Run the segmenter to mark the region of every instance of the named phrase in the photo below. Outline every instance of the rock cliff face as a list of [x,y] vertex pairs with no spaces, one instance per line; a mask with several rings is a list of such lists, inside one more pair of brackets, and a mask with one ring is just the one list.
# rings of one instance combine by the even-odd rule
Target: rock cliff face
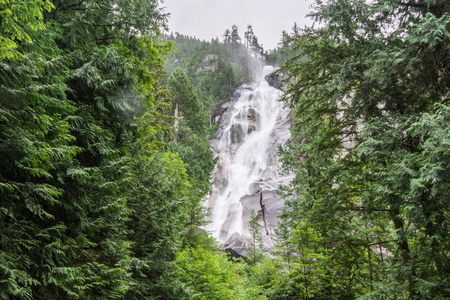
[[237,232],[235,232],[225,243],[223,246],[225,250],[226,251],[234,258],[243,258],[247,257],[248,253],[246,246],[247,240],[242,235]]
[[228,102],[221,105],[222,112],[218,129],[210,144],[219,159],[213,175],[212,192],[207,202],[212,212],[211,217],[211,223],[206,229],[212,233],[224,246],[235,257],[246,256],[246,240],[249,236],[248,224],[250,219],[250,213],[253,209],[258,213],[264,245],[267,250],[273,249],[273,233],[278,221],[276,217],[281,213],[284,202],[276,193],[280,184],[286,184],[292,176],[280,174],[277,151],[279,145],[283,144],[290,136],[290,111],[278,102],[281,92],[269,86],[267,82],[263,81],[257,84],[250,84],[242,85]]
[[267,81],[269,85],[273,87],[286,92],[290,84],[294,84],[298,81],[296,79],[292,79],[288,82],[286,84],[285,75],[286,74],[282,73],[278,74],[274,72],[271,73],[265,76],[265,80]]
[[282,83],[283,77],[282,75],[280,76],[274,73],[271,73],[267,75],[266,74],[265,79],[269,85],[278,89],[283,90],[284,84]]

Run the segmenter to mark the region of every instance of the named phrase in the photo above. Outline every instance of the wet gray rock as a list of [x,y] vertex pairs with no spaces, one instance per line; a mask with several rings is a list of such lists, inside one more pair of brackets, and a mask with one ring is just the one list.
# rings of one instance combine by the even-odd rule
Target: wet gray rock
[[256,85],[255,83],[246,83],[248,84],[244,84],[239,87],[238,90],[249,90],[253,91],[255,89]]
[[261,191],[261,187],[259,183],[255,182],[256,183],[253,183],[249,190],[250,192],[250,194],[255,194],[260,192]]
[[257,130],[260,126],[260,117],[256,109],[252,107],[250,107],[247,112],[247,117],[246,115],[248,126],[247,133],[249,134]]
[[226,221],[222,224],[222,226],[220,230],[220,236],[218,236],[222,239],[226,238],[230,232],[230,229],[232,225],[230,221],[236,218],[239,212],[239,207],[237,203],[233,203],[235,204],[232,204],[228,212]]
[[275,191],[263,191],[263,199],[265,207],[265,221],[269,230],[269,232],[273,231],[276,227],[279,220],[277,216],[281,213],[284,206],[284,200],[280,197],[282,196],[277,195]]
[[261,206],[259,201],[260,199],[260,192],[257,193],[248,195],[247,195],[241,198],[240,201],[243,207],[243,217],[244,231],[244,235],[248,235],[248,224],[250,220],[250,213],[253,209],[255,212],[259,212],[261,210]]
[[269,85],[281,90],[283,89],[284,85],[282,82],[283,78],[283,76],[279,76],[279,75],[275,73],[272,73],[265,76],[265,80],[267,81]]
[[[241,96],[243,91],[248,90],[254,90],[256,85],[252,83],[253,84],[244,84],[239,87],[238,88],[233,94],[231,98],[229,100],[223,101],[217,104],[213,110],[211,114],[211,124],[221,123],[219,124],[221,125],[226,124],[230,120],[222,119],[227,116],[226,112],[227,112],[229,107],[233,105]],[[220,138],[221,132],[219,136],[214,138]],[[216,134],[217,136],[217,131]]]
[[246,243],[247,243],[246,239],[242,235],[237,232],[235,232],[225,243],[223,247],[233,258],[245,258],[249,255],[248,254],[246,247]]
[[257,118],[257,113],[255,109],[251,107],[251,108],[248,109],[247,114],[247,118],[249,121],[256,122]]
[[219,125],[218,129],[217,129],[215,134],[214,137],[217,140],[219,140],[222,135],[224,131],[224,127],[223,125]]
[[244,136],[242,126],[239,124],[234,124],[233,126],[232,124],[230,131],[231,143],[239,143],[243,141]]
[[221,164],[217,164],[216,168],[216,172],[214,174],[214,180],[216,183],[217,188],[218,186],[218,190],[220,193],[224,191],[228,184],[228,177],[222,165]]
[[261,199],[261,191],[254,194],[244,196],[240,201],[244,209],[243,214],[243,222],[244,226],[243,233],[244,236],[250,237],[248,225],[250,220],[250,212],[253,210],[258,213],[260,228],[261,226],[261,234],[263,238],[265,249],[269,251],[274,250],[273,241],[273,234],[279,220],[277,217],[282,211],[284,205],[284,201],[275,191],[267,190],[263,190]]
[[217,150],[219,147],[219,140],[215,139],[211,139],[213,140],[209,140],[210,147],[217,152]]
[[252,124],[248,125],[247,133],[250,134],[252,132],[256,131],[256,126],[254,125],[250,125]]

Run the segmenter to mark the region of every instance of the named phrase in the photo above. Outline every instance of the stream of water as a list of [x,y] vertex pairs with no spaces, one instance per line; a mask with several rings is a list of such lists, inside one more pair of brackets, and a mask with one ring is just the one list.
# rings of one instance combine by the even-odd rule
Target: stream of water
[[274,71],[272,67],[265,66],[258,82],[241,86],[238,90],[238,97],[228,104],[228,110],[224,113],[216,139],[211,143],[219,159],[215,170],[211,196],[208,201],[208,205],[211,209],[210,223],[206,228],[218,241],[225,242],[235,232],[246,235],[248,226],[244,220],[248,220],[249,209],[245,209],[242,200],[245,196],[254,195],[262,191],[274,191],[281,182],[285,181],[283,177],[279,175],[279,166],[277,154],[278,145],[286,140],[289,134],[286,126],[282,126],[288,116],[288,112],[279,101],[282,92],[272,87],[264,80],[264,76]]

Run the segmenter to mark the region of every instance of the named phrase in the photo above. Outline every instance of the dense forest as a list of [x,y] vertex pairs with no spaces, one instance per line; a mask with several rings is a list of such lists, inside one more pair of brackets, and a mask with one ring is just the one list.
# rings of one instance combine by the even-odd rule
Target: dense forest
[[[120,0],[0,0],[0,299],[372,299],[446,299],[450,297],[450,9],[449,0],[385,1],[335,0],[317,1],[312,8],[313,27],[300,29],[297,25],[282,34],[279,48],[265,52],[249,24],[241,38],[235,25],[224,31],[222,40],[203,41],[179,34],[167,34],[167,18],[162,1]],[[287,201],[276,232],[276,251],[268,256],[264,251],[256,213],[251,214],[247,259],[232,260],[209,235],[201,230],[208,212],[201,203],[210,190],[210,176],[215,163],[207,138],[214,133],[210,116],[216,104],[228,99],[239,84],[252,80],[251,67],[262,60],[280,67],[278,74],[284,83],[285,94],[281,100],[292,109],[292,137],[280,150],[284,170],[295,173],[294,180],[280,192]]]
[[165,69],[168,73],[172,73],[177,68],[182,69],[194,87],[200,100],[208,111],[211,112],[217,104],[230,98],[238,85],[254,80],[256,75],[254,71],[260,67],[264,53],[250,24],[244,33],[244,39],[241,38],[238,27],[234,25],[229,29],[225,29],[222,42],[217,38],[210,41],[201,41],[197,38],[183,35],[178,33],[165,35],[164,39],[173,43],[176,50],[171,52],[166,56]]
[[293,298],[348,299],[442,299],[450,297],[449,157],[450,35],[450,7],[448,1],[418,1],[414,2],[378,1],[338,1],[317,2],[311,16],[323,25],[319,29],[308,28],[290,37],[291,47],[299,53],[288,60],[282,68],[289,86],[283,100],[290,104],[294,112],[292,131],[293,136],[282,152],[284,167],[296,171],[296,178],[284,192],[290,197],[279,228],[283,243],[279,248],[286,263],[294,259],[295,266],[285,273],[289,280],[283,282],[283,291],[289,291]]

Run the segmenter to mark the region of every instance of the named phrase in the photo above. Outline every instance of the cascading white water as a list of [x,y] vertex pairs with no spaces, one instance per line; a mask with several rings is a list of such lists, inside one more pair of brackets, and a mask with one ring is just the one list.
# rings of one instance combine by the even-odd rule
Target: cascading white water
[[226,121],[222,123],[222,129],[221,133],[213,146],[218,157],[211,196],[208,204],[212,211],[210,218],[211,222],[206,229],[211,232],[219,241],[224,242],[235,232],[244,234],[248,225],[244,224],[242,199],[247,195],[254,194],[262,190],[275,190],[281,180],[278,175],[277,158],[276,152],[278,143],[273,141],[274,131],[281,117],[286,118],[287,114],[278,100],[281,94],[279,90],[272,87],[264,80],[264,76],[274,71],[272,67],[265,66],[258,83],[242,86],[239,91],[240,97],[228,108]]

